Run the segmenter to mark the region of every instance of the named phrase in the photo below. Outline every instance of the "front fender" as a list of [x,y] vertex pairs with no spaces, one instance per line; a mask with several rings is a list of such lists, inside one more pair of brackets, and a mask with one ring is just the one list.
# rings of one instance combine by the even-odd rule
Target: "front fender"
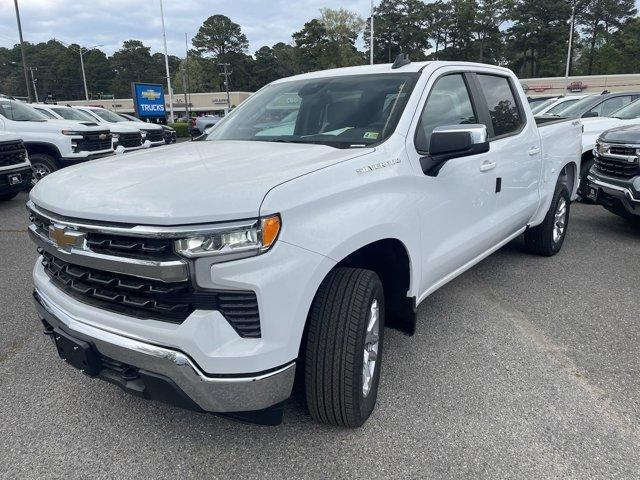
[[281,240],[314,252],[338,262],[362,247],[382,239],[397,239],[404,245],[408,253],[411,266],[410,294],[414,294],[420,280],[420,230],[417,224],[417,206],[424,195],[418,177],[413,172],[406,158],[382,168],[362,173],[355,172],[364,166],[387,160],[387,156],[380,152],[375,154],[353,159],[290,181],[271,190],[264,199],[261,209],[261,215],[279,213],[282,218]]

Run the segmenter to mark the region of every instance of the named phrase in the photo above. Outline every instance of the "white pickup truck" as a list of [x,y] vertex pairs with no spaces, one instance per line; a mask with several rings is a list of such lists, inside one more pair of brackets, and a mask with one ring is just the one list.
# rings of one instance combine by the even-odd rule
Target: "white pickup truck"
[[[380,377],[385,326],[414,333],[417,307],[434,291],[521,234],[532,253],[548,256],[558,253],[567,232],[571,199],[575,197],[580,165],[581,121],[553,121],[538,127],[515,75],[507,69],[481,64],[453,62],[412,63],[401,57],[392,65],[363,66],[311,73],[275,81],[252,96],[213,128],[204,141],[167,147],[162,151],[137,153],[134,161],[115,159],[59,171],[31,190],[29,233],[42,252],[34,268],[36,309],[62,358],[88,375],[108,380],[135,394],[199,410],[265,423],[278,423],[298,370],[312,417],[322,423],[354,427],[362,425],[374,409]],[[288,124],[277,130],[278,118]]]
[[50,173],[63,167],[85,161],[114,154],[111,133],[108,129],[91,122],[74,122],[63,120],[53,120],[40,113],[29,105],[9,97],[0,95],[0,132],[14,134],[22,139],[27,150],[33,169],[33,179],[34,183]]

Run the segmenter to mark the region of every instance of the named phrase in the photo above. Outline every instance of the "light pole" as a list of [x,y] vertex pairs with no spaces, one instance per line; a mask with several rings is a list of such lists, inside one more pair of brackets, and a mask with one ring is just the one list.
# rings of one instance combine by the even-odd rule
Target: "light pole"
[[229,77],[232,73],[232,71],[228,71],[229,63],[218,63],[219,66],[223,67],[224,71],[224,72],[219,74],[225,78],[224,84],[225,82],[225,87],[227,99],[227,110],[224,115],[228,114],[231,109],[230,97],[229,88]]
[[370,64],[373,65],[374,63],[374,0],[371,0],[370,24]]
[[31,75],[31,79],[33,87],[35,99],[36,103],[39,103],[38,92],[37,93],[36,81],[37,81],[34,76],[34,71],[37,71],[37,67],[29,67],[29,70]]
[[85,94],[85,100],[88,101],[89,99],[88,90],[86,80],[85,70],[83,58],[83,54],[86,52],[96,48],[103,47],[103,44],[95,45],[91,47],[87,48],[79,46],[77,49],[71,45],[54,38],[58,42],[70,49],[78,52],[80,57],[81,69]]
[[562,95],[566,94],[568,86],[571,59],[572,41],[574,27],[575,13],[575,4],[572,8],[570,31],[568,46],[566,66],[565,75],[565,89]]
[[160,4],[161,19],[162,25],[162,32],[164,47],[165,63],[167,82],[168,91],[169,95],[170,117],[170,122],[174,124],[174,117],[173,100],[170,74],[168,56],[167,50],[166,35],[165,25],[164,21],[163,4],[163,0],[159,0]]
[[23,71],[26,85],[28,101],[30,104],[32,100],[28,75],[27,70],[26,57],[23,37],[20,17],[18,4],[18,0],[14,0],[15,11],[19,35],[22,60]]

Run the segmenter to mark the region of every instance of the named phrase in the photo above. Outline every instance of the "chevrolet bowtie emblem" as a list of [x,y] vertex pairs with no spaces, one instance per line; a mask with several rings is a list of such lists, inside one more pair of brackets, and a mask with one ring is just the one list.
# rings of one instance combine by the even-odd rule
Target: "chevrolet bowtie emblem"
[[49,226],[49,237],[60,249],[69,250],[73,247],[78,248],[82,248],[84,239],[84,234],[70,229],[64,226],[57,225],[53,225]]
[[107,136],[106,134],[100,134],[98,138],[100,139],[98,140],[104,140],[108,137]]

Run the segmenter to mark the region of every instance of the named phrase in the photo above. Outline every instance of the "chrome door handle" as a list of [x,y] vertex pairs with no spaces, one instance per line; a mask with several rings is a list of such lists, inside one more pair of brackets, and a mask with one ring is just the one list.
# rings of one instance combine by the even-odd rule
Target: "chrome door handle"
[[480,166],[480,171],[483,172],[487,172],[496,168],[496,162],[492,162],[488,160],[485,160]]
[[540,147],[532,147],[528,152],[529,155],[532,156],[536,155],[540,153],[541,149]]

